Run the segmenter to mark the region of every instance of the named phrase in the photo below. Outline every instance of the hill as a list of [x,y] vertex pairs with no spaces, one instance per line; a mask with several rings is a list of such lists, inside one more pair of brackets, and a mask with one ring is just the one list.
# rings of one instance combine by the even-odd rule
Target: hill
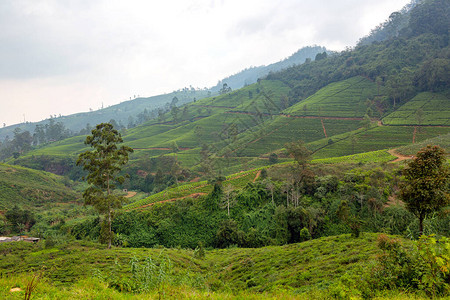
[[[153,119],[158,117],[158,110],[163,109],[167,109],[174,98],[177,98],[177,106],[181,105],[201,99],[210,95],[213,93],[217,94],[222,87],[223,83],[227,83],[232,89],[237,89],[256,82],[258,78],[262,78],[271,72],[275,72],[291,66],[304,63],[308,59],[313,60],[318,53],[326,52],[325,47],[313,46],[311,47],[304,47],[284,60],[266,66],[252,67],[239,72],[236,74],[219,81],[217,85],[209,89],[203,89],[185,88],[166,94],[143,98],[139,97],[132,100],[123,101],[119,104],[88,112],[72,114],[67,116],[52,117],[55,122],[61,122],[69,130],[76,133],[90,126],[103,122],[107,122],[113,120],[122,127],[133,128],[135,123],[139,124],[148,119]],[[30,122],[12,125],[0,128],[0,141],[7,137],[12,138],[16,128],[33,133],[37,125],[43,126],[49,123],[49,119],[38,122]]]
[[[399,14],[408,13],[408,25],[391,38],[366,45],[359,45],[353,49],[272,73],[255,83],[236,90],[219,95],[205,98],[180,106],[176,106],[139,126],[122,131],[125,143],[136,150],[127,171],[132,175],[128,188],[141,186],[146,177],[154,176],[160,168],[168,186],[179,181],[192,180],[197,177],[210,178],[269,165],[269,156],[275,154],[280,159],[286,159],[284,144],[302,139],[314,153],[314,157],[322,159],[398,147],[447,134],[450,111],[448,95],[449,85],[445,70],[450,64],[448,57],[448,32],[437,30],[444,25],[441,21],[447,10],[439,10],[443,1],[424,1],[415,7]],[[73,179],[80,178],[80,172],[73,168],[73,160],[85,147],[83,143],[84,137],[80,136],[41,146],[35,149],[8,162],[49,171],[56,165],[62,174],[70,174]],[[431,25],[422,28],[420,20],[429,20]]]
[[383,123],[389,125],[416,125],[420,126],[427,125],[437,125],[450,126],[450,120],[449,116],[450,110],[450,99],[447,93],[443,93],[424,92],[419,94],[392,113],[383,118]]
[[[145,119],[156,118],[158,115],[158,109],[166,109],[175,97],[178,99],[178,105],[180,105],[208,96],[208,90],[198,90],[185,88],[185,89],[166,94],[145,98],[136,98],[132,100],[124,101],[118,104],[88,112],[74,114],[66,116],[52,117],[55,122],[61,122],[69,130],[76,133],[85,128],[91,126],[104,122],[110,122],[110,120],[115,120],[115,122],[123,127],[133,127],[136,122],[142,123]],[[32,135],[37,125],[46,125],[50,120],[42,120],[44,121],[18,124],[0,128],[0,140],[4,140],[7,135],[11,139],[14,135],[14,129],[19,128],[23,131],[29,131]]]
[[219,81],[217,85],[211,88],[212,91],[217,92],[221,89],[224,83],[233,89],[239,89],[243,87],[257,82],[258,79],[266,76],[272,72],[277,72],[283,69],[304,63],[305,61],[309,60],[313,61],[317,54],[330,53],[326,48],[318,46],[303,47],[287,58],[278,62],[264,66],[251,67],[223,79]]
[[[261,298],[302,296],[332,297],[333,293],[358,294],[358,287],[348,286],[350,278],[361,278],[363,268],[368,268],[381,252],[376,246],[377,234],[366,234],[357,240],[346,235],[329,237],[303,243],[254,249],[230,249],[205,251],[204,257],[198,255],[198,250],[170,249],[133,249],[117,248],[109,250],[96,245],[83,242],[76,242],[64,246],[44,248],[38,245],[16,244],[11,248],[4,244],[0,244],[0,251],[3,255],[0,265],[5,277],[1,284],[1,294],[3,298],[10,296],[9,291],[14,285],[24,289],[27,281],[32,278],[26,274],[40,271],[40,266],[47,266],[37,283],[37,288],[33,294],[36,299],[49,296],[75,299],[88,297],[94,293],[119,298],[133,295],[124,293],[131,291],[145,297],[162,293],[178,298],[202,297],[207,295],[214,298],[229,297],[233,294],[238,297],[255,296],[259,294]],[[79,293],[81,283],[83,292]],[[106,286],[99,283],[104,282]]]
[[54,204],[58,202],[63,202],[76,201],[79,196],[72,188],[73,183],[66,178],[50,173],[12,165],[0,164],[0,210],[10,209],[15,205],[28,208],[35,208],[44,206],[48,204]]

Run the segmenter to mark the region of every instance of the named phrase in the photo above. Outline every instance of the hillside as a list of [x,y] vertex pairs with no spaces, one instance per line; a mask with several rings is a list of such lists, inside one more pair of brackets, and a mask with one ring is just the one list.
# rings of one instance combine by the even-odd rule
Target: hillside
[[[66,128],[75,133],[87,127],[87,125],[93,126],[98,123],[107,122],[114,120],[119,124],[126,127],[138,121],[139,117],[138,115],[147,112],[145,117],[150,118],[156,118],[158,114],[158,109],[164,108],[170,104],[175,96],[178,100],[178,106],[190,102],[196,99],[200,99],[209,95],[207,90],[198,90],[185,88],[185,89],[166,94],[145,98],[136,98],[132,100],[128,100],[115,105],[88,112],[74,114],[66,116],[54,117],[53,120],[57,122],[62,122]],[[32,135],[37,125],[46,125],[50,120],[44,120],[39,122],[23,123],[0,128],[0,141],[4,140],[6,136],[13,137],[15,128],[19,128],[23,131],[29,131]]]
[[266,76],[272,72],[277,72],[283,69],[296,65],[302,64],[308,59],[313,61],[318,53],[328,52],[325,47],[315,46],[311,46],[302,48],[287,58],[278,62],[264,66],[251,67],[241,71],[236,74],[230,76],[223,79],[219,81],[217,85],[211,88],[212,91],[218,92],[222,87],[224,83],[233,89],[239,89],[243,87],[257,82],[258,79]]
[[[251,67],[219,81],[217,85],[209,89],[200,90],[192,88],[186,88],[166,94],[149,97],[138,97],[132,100],[127,100],[115,105],[88,112],[72,114],[67,116],[54,117],[54,121],[63,123],[66,128],[75,133],[83,129],[88,125],[92,126],[99,123],[114,120],[122,126],[129,127],[133,127],[132,124],[139,121],[139,114],[147,112],[146,118],[157,118],[159,109],[167,108],[175,96],[178,100],[177,105],[182,105],[206,97],[212,93],[217,94],[222,87],[223,83],[227,83],[232,89],[238,89],[250,84],[255,83],[258,79],[267,75],[271,72],[275,72],[292,66],[304,63],[306,59],[314,60],[316,54],[326,52],[325,47],[314,46],[312,47],[304,47],[285,59],[267,66]],[[36,125],[44,125],[48,123],[48,119],[38,122],[17,124],[0,128],[0,141],[4,140],[6,136],[13,137],[15,128],[19,128],[24,131],[34,132]]]
[[450,110],[450,99],[447,93],[440,93],[424,92],[419,94],[392,113],[383,118],[383,123],[387,125],[416,125],[420,126],[433,125],[437,125],[450,126],[450,120],[449,116]]
[[[172,249],[133,249],[117,248],[109,250],[84,242],[72,243],[64,246],[44,248],[40,245],[18,244],[8,251],[4,244],[0,244],[0,251],[3,255],[0,266],[6,279],[2,280],[0,292],[3,298],[8,297],[11,283],[22,288],[30,278],[27,274],[40,271],[40,266],[47,266],[37,284],[38,288],[34,294],[35,300],[52,295],[57,298],[65,298],[80,299],[101,288],[97,293],[115,298],[121,297],[119,291],[144,292],[143,297],[156,294],[161,291],[178,299],[196,295],[220,298],[231,294],[246,296],[258,294],[263,298],[280,296],[284,297],[303,296],[314,294],[318,297],[331,297],[338,289],[347,290],[351,287],[358,293],[356,288],[346,282],[350,278],[361,278],[361,268],[369,267],[380,251],[376,246],[377,234],[366,234],[357,240],[346,235],[329,237],[297,244],[255,249],[230,249],[205,251],[204,257],[198,256],[198,250]],[[108,287],[102,285],[92,286],[92,281],[106,283]],[[76,287],[84,283],[83,292],[79,294]],[[56,284],[57,290],[50,288]],[[144,271],[149,277],[145,278]]]
[[0,210],[10,209],[15,205],[28,208],[35,208],[44,206],[48,204],[55,204],[58,202],[64,202],[75,201],[80,197],[71,187],[73,184],[66,178],[49,173],[12,165],[0,164]]
[[[131,158],[135,168],[147,173],[156,173],[145,160],[161,160],[161,155],[173,156],[181,168],[192,171],[194,176],[207,177],[216,174],[227,175],[237,171],[268,165],[268,156],[275,151],[282,159],[284,143],[300,140],[307,142],[317,158],[335,157],[402,146],[448,133],[450,111],[448,94],[449,86],[446,70],[450,64],[448,57],[448,32],[440,30],[446,10],[439,10],[442,1],[424,1],[413,8],[409,7],[398,14],[407,14],[408,25],[389,38],[370,44],[361,44],[353,49],[334,54],[322,59],[293,66],[271,74],[255,83],[222,95],[207,97],[175,108],[137,127],[123,132],[125,143],[136,150]],[[82,137],[71,139],[43,146],[17,159],[16,163],[31,167],[37,163],[31,161],[31,155],[54,158],[61,157],[73,159],[83,148]],[[421,28],[422,20],[434,19],[428,27]],[[204,169],[207,163],[211,170]]]

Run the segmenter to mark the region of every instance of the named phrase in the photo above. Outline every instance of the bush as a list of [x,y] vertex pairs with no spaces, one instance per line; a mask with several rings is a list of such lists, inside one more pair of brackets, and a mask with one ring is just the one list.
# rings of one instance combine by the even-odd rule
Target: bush
[[433,236],[423,236],[410,247],[406,247],[401,244],[399,240],[391,239],[383,234],[378,237],[378,246],[385,252],[378,259],[379,265],[373,270],[372,283],[376,288],[399,288],[407,290],[414,289],[424,291],[428,295],[433,297],[440,296],[448,296],[450,292],[450,239],[443,237],[439,239]]
[[308,228],[305,227],[301,229],[300,234],[300,240],[301,242],[306,241],[311,239],[311,235],[308,229]]

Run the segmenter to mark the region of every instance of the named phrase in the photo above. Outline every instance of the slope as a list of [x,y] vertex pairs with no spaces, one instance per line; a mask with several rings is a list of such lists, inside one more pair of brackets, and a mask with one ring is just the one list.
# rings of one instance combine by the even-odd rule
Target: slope
[[[253,293],[276,293],[282,291],[288,295],[311,293],[311,289],[322,290],[339,284],[342,277],[347,279],[351,276],[361,275],[361,269],[369,267],[371,263],[381,251],[376,247],[377,234],[365,233],[360,239],[354,239],[347,235],[333,236],[291,245],[266,247],[254,249],[230,249],[205,251],[205,258],[195,258],[195,250],[179,249],[142,249],[124,248],[106,249],[84,242],[74,242],[64,246],[46,249],[38,245],[18,244],[8,251],[8,245],[0,244],[0,251],[5,254],[0,263],[6,277],[15,276],[40,270],[45,282],[59,286],[60,293],[65,293],[64,288],[88,279],[102,278],[111,287],[124,288],[133,286],[132,281],[143,275],[135,272],[143,271],[144,265],[164,275],[164,286],[170,285],[171,289],[179,284],[190,287],[195,294],[204,289],[220,292],[230,292],[247,291]],[[10,287],[5,287],[7,281],[2,281],[1,295],[8,297]],[[35,296],[39,298],[47,291],[41,287],[35,291]],[[148,284],[152,284],[156,278],[149,278]],[[40,266],[49,266],[42,271]],[[136,280],[135,284],[145,284]],[[47,288],[44,282],[39,284]]]
[[[198,90],[185,88],[185,89],[166,94],[143,98],[136,98],[132,100],[124,101],[118,104],[92,111],[73,114],[66,116],[60,116],[53,119],[57,122],[61,122],[70,130],[74,132],[78,132],[86,127],[87,124],[94,125],[103,122],[108,122],[113,119],[119,124],[126,126],[130,123],[136,122],[138,114],[142,113],[146,110],[150,116],[156,117],[158,108],[164,108],[165,105],[170,104],[175,96],[178,100],[178,106],[190,102],[196,99],[200,99],[208,96],[208,90]],[[29,122],[0,128],[0,140],[2,140],[7,136],[12,137],[16,128],[33,133],[35,129],[36,125],[43,125],[49,122],[47,119],[39,122]]]
[[26,168],[18,166],[13,166],[4,164],[0,164],[0,210],[10,209],[15,205],[36,208],[50,203],[74,201],[79,197],[71,187],[72,183],[66,178],[49,173]]
[[390,114],[383,118],[383,124],[390,125],[437,125],[450,126],[450,99],[446,93],[422,92]]
[[223,79],[219,81],[217,85],[211,88],[212,91],[219,91],[224,83],[233,89],[238,89],[251,84],[256,83],[259,78],[263,78],[271,72],[276,72],[289,67],[300,64],[304,63],[308,59],[313,61],[318,53],[328,52],[324,47],[316,46],[302,48],[287,58],[281,61],[265,66],[251,67],[241,71],[236,74],[230,76]]
[[241,135],[238,141],[231,146],[238,156],[258,156],[283,148],[285,143],[295,141],[300,139],[307,143],[357,129],[360,125],[362,119],[368,108],[366,103],[367,99],[377,96],[377,87],[372,81],[362,77],[358,76],[349,79],[331,84],[321,89],[310,97],[276,114],[270,114],[271,120],[267,120],[257,131],[249,131]]

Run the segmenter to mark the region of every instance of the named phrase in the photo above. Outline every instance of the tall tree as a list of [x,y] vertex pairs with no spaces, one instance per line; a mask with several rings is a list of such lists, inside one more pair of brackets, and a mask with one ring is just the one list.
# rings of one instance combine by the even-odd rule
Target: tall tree
[[298,166],[303,170],[305,168],[309,161],[311,157],[312,152],[305,146],[303,140],[298,140],[300,141],[287,143],[286,142],[285,147],[286,149],[288,154],[293,157]]
[[416,158],[409,163],[407,168],[403,172],[405,179],[400,188],[400,199],[406,203],[407,209],[419,219],[419,234],[423,235],[423,222],[426,217],[435,212],[450,204],[450,175],[448,165],[446,164],[445,151],[438,146],[428,146],[423,148],[417,153]]
[[85,144],[90,145],[93,149],[80,154],[77,161],[77,165],[82,165],[84,170],[88,171],[88,175],[85,178],[90,185],[83,193],[83,197],[86,205],[92,205],[100,213],[105,214],[107,227],[107,238],[108,248],[111,248],[112,233],[111,226],[113,210],[121,207],[124,197],[111,194],[117,183],[123,183],[124,177],[118,175],[122,166],[128,162],[128,154],[134,152],[132,148],[125,146],[118,147],[117,144],[122,143],[123,141],[119,132],[109,123],[100,123],[92,130],[92,134],[86,137]]

